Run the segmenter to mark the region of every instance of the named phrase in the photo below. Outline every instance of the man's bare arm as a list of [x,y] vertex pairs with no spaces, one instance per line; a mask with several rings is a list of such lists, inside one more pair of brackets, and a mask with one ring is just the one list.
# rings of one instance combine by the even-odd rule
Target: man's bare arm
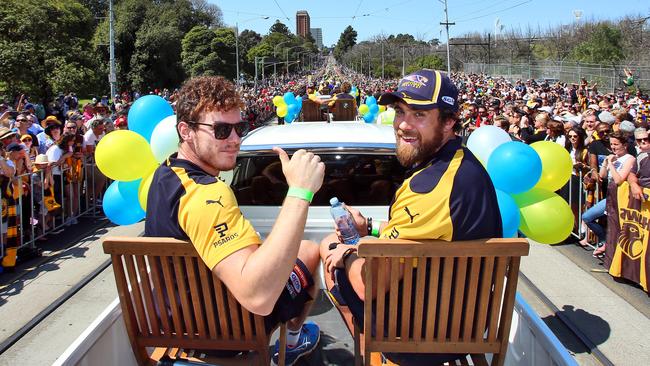
[[[240,303],[251,312],[262,315],[267,315],[273,310],[275,303],[286,283],[295,263],[304,231],[309,205],[307,201],[299,198],[288,196],[284,202],[274,226],[267,238],[261,246],[250,246],[236,252],[226,258],[216,265],[213,271],[226,285]],[[319,157],[302,150],[295,153],[290,161],[285,151],[278,149],[284,173],[290,187],[299,187],[315,192],[320,188],[324,174],[324,166]]]

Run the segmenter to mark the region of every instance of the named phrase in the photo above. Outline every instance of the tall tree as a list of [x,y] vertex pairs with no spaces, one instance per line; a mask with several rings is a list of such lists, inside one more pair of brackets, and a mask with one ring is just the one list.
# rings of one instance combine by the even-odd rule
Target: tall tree
[[214,75],[216,69],[218,64],[218,57],[212,51],[211,44],[216,36],[215,32],[203,25],[195,27],[186,34],[182,41],[182,51],[181,56],[183,68],[189,77],[194,77],[202,75]]
[[36,99],[40,97],[47,101],[56,93],[72,91],[83,93],[91,91],[97,83],[96,60],[91,51],[90,39],[94,20],[91,12],[77,1],[41,0],[5,0],[0,8],[0,88],[0,92],[10,98],[19,93],[27,93]]
[[240,73],[242,71],[251,75],[254,73],[254,67],[253,63],[249,62],[246,56],[249,50],[251,49],[261,42],[262,36],[256,32],[251,30],[247,29],[240,33],[238,43],[239,41],[240,68]]
[[353,47],[356,43],[357,33],[350,25],[345,28],[340,37],[334,50],[334,54],[337,60],[341,60],[343,54]]
[[588,40],[580,43],[573,50],[572,55],[575,61],[594,63],[613,63],[622,60],[624,56],[621,43],[622,37],[620,30],[605,23],[599,23],[593,30],[589,36]]
[[270,27],[269,32],[270,33],[280,33],[284,35],[288,36],[292,35],[288,27],[283,23],[279,20],[276,19],[275,23]]

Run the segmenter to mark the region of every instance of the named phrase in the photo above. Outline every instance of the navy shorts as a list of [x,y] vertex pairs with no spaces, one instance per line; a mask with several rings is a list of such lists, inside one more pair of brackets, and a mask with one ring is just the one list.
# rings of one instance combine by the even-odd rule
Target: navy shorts
[[[356,324],[363,333],[364,326],[364,303],[358,296],[354,290],[344,270],[335,269],[335,275],[336,283],[330,292],[339,305],[348,307],[354,318]],[[384,356],[394,363],[401,365],[437,365],[456,360],[466,355],[462,354],[424,354],[402,353],[384,353]],[[398,329],[401,327],[401,317],[397,317]],[[388,308],[386,306],[386,317],[388,317]],[[401,314],[401,310],[398,305],[398,314]],[[375,333],[374,325],[371,332]],[[400,292],[402,285],[400,281]],[[414,274],[413,279],[417,278]],[[373,318],[373,326],[375,322]]]
[[306,266],[300,259],[296,259],[296,263],[282,292],[276,303],[272,313],[265,317],[265,325],[268,331],[278,324],[294,318],[301,314],[306,303],[313,300],[307,290],[314,285],[312,276]]

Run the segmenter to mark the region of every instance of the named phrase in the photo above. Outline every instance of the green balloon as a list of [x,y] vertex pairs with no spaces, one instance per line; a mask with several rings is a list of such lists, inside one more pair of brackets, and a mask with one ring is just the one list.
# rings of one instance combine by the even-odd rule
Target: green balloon
[[538,242],[546,244],[556,244],[565,240],[570,234],[573,228],[574,222],[574,216],[570,207],[564,199],[552,192],[542,189],[534,188],[524,193],[512,195],[516,203],[520,210],[520,231],[530,238]]
[[556,191],[562,187],[567,183],[571,176],[573,165],[571,158],[568,152],[563,146],[551,141],[540,141],[530,145],[538,154],[542,162],[542,171],[541,176],[538,182],[534,187],[544,189],[552,192]]
[[368,105],[364,104],[361,104],[358,109],[361,116],[363,116],[369,112],[369,108]]

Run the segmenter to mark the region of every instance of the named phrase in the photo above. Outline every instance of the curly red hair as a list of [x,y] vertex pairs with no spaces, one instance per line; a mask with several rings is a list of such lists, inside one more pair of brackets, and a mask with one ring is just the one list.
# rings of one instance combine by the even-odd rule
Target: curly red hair
[[236,108],[240,110],[244,108],[244,104],[240,95],[236,90],[235,86],[231,82],[220,76],[204,76],[191,79],[185,83],[178,93],[176,100],[177,121],[197,122],[202,114],[217,111],[229,111]]

